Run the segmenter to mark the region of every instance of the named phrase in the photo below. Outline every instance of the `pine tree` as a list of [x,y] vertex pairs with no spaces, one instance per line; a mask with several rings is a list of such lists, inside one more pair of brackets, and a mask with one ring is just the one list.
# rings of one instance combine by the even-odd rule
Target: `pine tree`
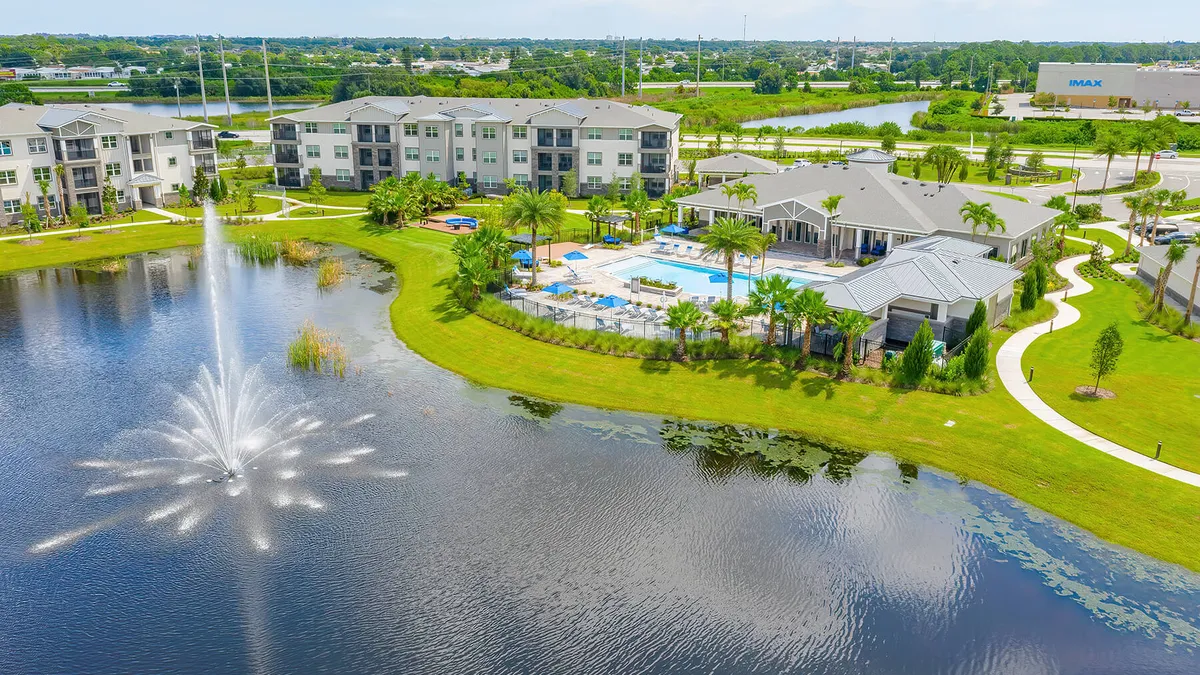
[[972,335],[964,354],[964,370],[967,377],[971,379],[981,379],[986,372],[989,360],[989,351],[988,346],[990,339],[990,332],[986,327],[981,325]]
[[967,321],[965,331],[966,335],[971,336],[981,327],[987,323],[987,305],[980,299],[975,305],[972,313]]
[[1048,273],[1044,263],[1039,260],[1034,263],[1034,270],[1036,285],[1037,298],[1040,299],[1045,295],[1048,285]]
[[903,352],[900,366],[903,379],[910,383],[916,384],[922,380],[932,364],[933,356],[933,344],[934,336],[928,320],[924,320]]
[[1110,375],[1115,372],[1118,360],[1123,350],[1123,340],[1119,332],[1118,325],[1116,320],[1101,331],[1094,345],[1091,358],[1090,367],[1092,374],[1097,378],[1093,388],[1093,394],[1097,393],[1101,378]]
[[1032,266],[1026,270],[1023,279],[1023,286],[1020,298],[1020,309],[1023,311],[1029,311],[1035,308],[1041,296],[1038,294],[1036,272]]

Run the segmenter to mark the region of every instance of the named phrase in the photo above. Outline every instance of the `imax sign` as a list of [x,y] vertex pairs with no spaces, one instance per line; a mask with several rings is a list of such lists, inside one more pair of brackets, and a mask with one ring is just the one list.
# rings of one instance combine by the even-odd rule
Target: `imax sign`
[[1070,79],[1068,82],[1068,86],[1073,87],[1102,87],[1102,79]]

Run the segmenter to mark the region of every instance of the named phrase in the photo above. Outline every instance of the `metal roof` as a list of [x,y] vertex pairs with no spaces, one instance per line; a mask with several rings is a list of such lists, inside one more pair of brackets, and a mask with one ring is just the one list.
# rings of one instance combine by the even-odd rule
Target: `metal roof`
[[896,157],[883,151],[871,148],[866,148],[851,153],[846,156],[847,161],[868,164],[889,164],[896,161]]
[[731,153],[704,159],[697,161],[696,168],[698,173],[709,173],[734,175],[749,174],[772,174],[780,172],[782,168],[777,163],[754,156],[741,153]]

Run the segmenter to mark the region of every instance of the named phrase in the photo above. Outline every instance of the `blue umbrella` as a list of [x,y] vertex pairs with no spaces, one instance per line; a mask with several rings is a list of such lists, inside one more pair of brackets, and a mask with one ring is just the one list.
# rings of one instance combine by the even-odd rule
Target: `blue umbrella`
[[662,228],[661,232],[668,234],[681,234],[687,232],[686,229],[676,224],[671,224],[666,227]]
[[561,282],[556,282],[546,287],[542,291],[551,295],[559,295],[572,292],[576,289]]
[[598,300],[595,304],[596,306],[605,307],[612,309],[623,306],[630,303],[624,299],[614,295],[610,295]]
[[532,255],[526,250],[520,249],[510,257],[523,263],[528,264],[532,263],[533,261]]
[[709,275],[708,279],[710,283],[728,283],[729,278],[725,272],[720,272]]
[[572,250],[564,255],[563,259],[572,261],[589,259],[586,255],[581,252],[576,250]]

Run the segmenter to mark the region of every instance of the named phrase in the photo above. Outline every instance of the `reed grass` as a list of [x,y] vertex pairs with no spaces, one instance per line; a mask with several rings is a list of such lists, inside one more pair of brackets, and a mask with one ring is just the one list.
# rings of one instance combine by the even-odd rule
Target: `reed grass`
[[317,280],[318,288],[325,288],[337,285],[343,281],[346,275],[345,267],[343,261],[339,258],[333,257],[322,259],[318,267]]
[[235,247],[244,260],[259,263],[270,263],[276,261],[280,254],[276,240],[266,236],[260,237],[252,235],[251,236],[234,240]]
[[304,265],[309,263],[315,259],[320,255],[320,247],[314,243],[298,239],[287,237],[282,240],[280,248],[282,256],[286,262],[296,265]]
[[336,336],[315,326],[311,320],[306,320],[298,331],[298,337],[288,345],[288,363],[293,368],[320,373],[328,372],[341,378],[345,377],[346,368],[349,362],[345,349]]
[[124,257],[115,257],[102,261],[99,265],[99,269],[104,272],[113,274],[123,272],[128,269],[128,260]]

